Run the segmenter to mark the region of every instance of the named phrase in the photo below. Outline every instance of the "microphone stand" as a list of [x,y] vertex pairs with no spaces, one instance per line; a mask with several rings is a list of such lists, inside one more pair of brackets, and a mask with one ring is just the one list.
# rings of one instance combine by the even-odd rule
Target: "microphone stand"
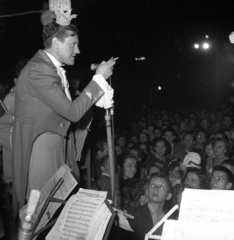
[[[106,109],[105,119],[106,123],[107,140],[108,148],[108,152],[110,164],[110,168],[111,186],[111,194],[114,207],[115,205],[116,207],[115,189],[115,165],[114,146],[114,121],[113,117],[114,113],[113,108],[109,108],[111,109]],[[111,77],[110,79],[110,87],[111,85]],[[109,120],[112,120],[112,126],[111,125],[111,121]],[[113,133],[113,138],[112,136]],[[110,128],[112,127],[112,129]]]

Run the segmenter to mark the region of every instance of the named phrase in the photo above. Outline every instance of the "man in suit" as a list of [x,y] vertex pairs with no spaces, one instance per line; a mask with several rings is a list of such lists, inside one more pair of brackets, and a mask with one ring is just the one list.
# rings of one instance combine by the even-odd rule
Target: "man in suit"
[[[93,104],[103,105],[103,99],[107,94],[109,86],[106,81],[112,74],[113,67],[115,63],[112,57],[109,61],[100,63],[92,80],[75,101],[71,101],[65,71],[62,67],[63,64],[70,65],[74,65],[75,56],[80,53],[79,46],[78,31],[75,25],[70,24],[70,21],[64,24],[64,18],[62,23],[53,19],[48,20],[48,19],[44,23],[43,37],[45,49],[37,52],[22,71],[19,77],[16,87],[16,99],[14,115],[12,142],[13,146],[13,196],[15,212],[23,206],[32,189],[36,189],[40,190],[45,185],[64,162],[78,175],[79,171],[76,161],[75,151],[65,153],[65,141],[69,127],[71,122],[78,122],[87,111],[91,108]],[[65,154],[71,157],[66,159]],[[54,15],[49,10],[49,14]]]

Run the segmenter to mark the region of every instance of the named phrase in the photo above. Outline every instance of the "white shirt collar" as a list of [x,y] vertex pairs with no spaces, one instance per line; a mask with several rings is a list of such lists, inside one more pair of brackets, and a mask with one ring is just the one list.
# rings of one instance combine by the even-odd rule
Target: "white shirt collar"
[[62,64],[53,56],[49,53],[44,50],[43,50],[48,56],[53,63],[56,67],[57,68],[59,68],[60,67],[64,65]]

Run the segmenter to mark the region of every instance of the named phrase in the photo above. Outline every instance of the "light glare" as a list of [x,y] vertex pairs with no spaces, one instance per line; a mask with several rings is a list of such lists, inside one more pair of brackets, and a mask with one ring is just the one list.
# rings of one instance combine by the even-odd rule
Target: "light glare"
[[194,46],[197,50],[199,48],[199,44],[195,44]]
[[208,43],[204,43],[203,46],[204,49],[208,49],[209,48],[209,44]]

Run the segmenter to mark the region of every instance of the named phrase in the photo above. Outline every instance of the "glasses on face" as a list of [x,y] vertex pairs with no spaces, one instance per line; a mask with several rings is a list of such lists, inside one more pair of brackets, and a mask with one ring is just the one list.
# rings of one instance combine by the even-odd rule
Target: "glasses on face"
[[203,138],[205,138],[205,135],[199,134],[198,137]]

